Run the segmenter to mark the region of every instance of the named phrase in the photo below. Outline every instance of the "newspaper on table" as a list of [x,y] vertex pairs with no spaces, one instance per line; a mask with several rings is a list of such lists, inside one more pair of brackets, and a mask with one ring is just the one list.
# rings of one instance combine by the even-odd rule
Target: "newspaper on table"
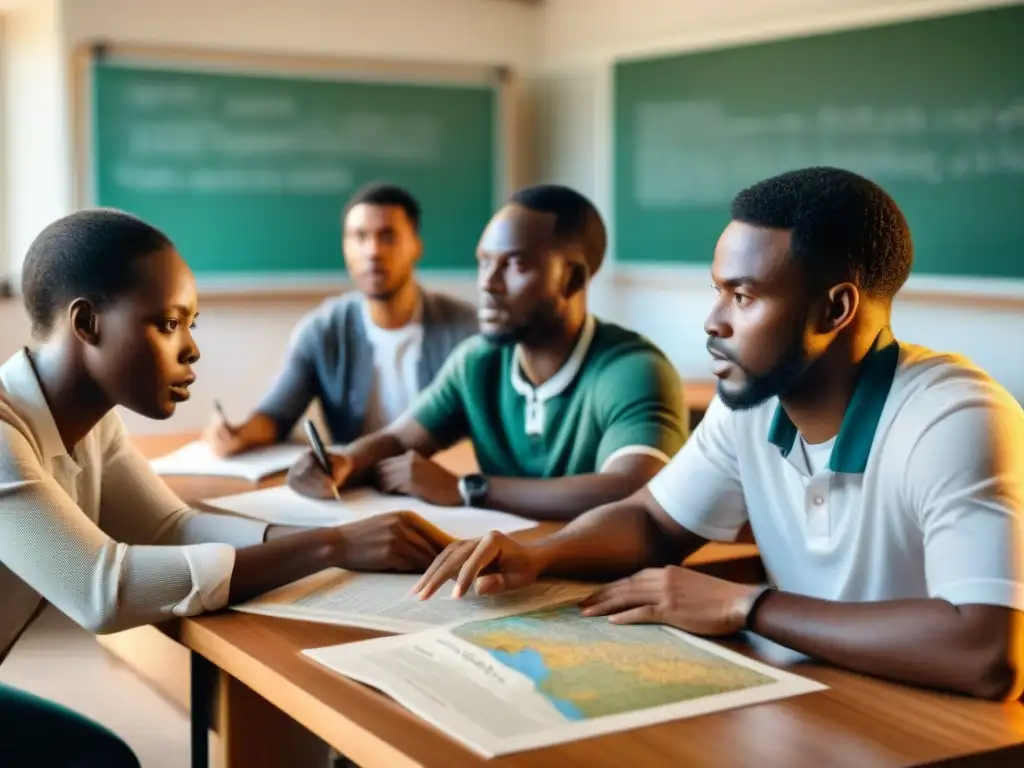
[[561,580],[543,580],[518,591],[487,597],[471,593],[460,599],[450,599],[450,592],[440,592],[428,601],[409,594],[421,576],[415,575],[354,572],[332,567],[233,607],[242,612],[307,621],[358,627],[396,633],[408,633],[481,618],[495,618],[563,604],[576,603],[594,591],[593,585]]
[[500,617],[484,617],[425,631],[303,651],[307,656],[338,673],[378,689],[470,749],[487,758],[824,690],[827,686],[765,664],[680,631],[660,625],[614,625],[604,617],[584,617],[574,605],[562,605]]
[[371,488],[361,488],[342,492],[340,500],[321,500],[304,497],[285,485],[205,500],[205,506],[274,524],[311,527],[337,525],[399,510],[415,512],[454,538],[461,539],[480,537],[492,530],[508,533],[535,527],[537,522],[504,512],[477,508],[436,506],[412,497],[383,494]]

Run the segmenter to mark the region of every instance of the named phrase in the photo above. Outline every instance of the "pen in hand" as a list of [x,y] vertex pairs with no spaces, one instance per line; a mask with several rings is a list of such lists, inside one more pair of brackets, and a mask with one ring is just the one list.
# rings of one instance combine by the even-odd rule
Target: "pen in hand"
[[214,399],[213,404],[215,410],[221,419],[225,427],[229,432],[234,433],[226,413],[218,399]]
[[312,420],[307,418],[305,422],[305,430],[315,458],[320,467],[330,480],[331,489],[335,499],[340,499],[339,493],[333,479],[333,473],[331,463],[319,434]]

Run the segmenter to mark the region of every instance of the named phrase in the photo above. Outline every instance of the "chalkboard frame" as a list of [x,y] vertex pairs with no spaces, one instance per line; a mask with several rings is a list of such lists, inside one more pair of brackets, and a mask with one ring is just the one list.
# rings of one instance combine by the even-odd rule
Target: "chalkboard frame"
[[[95,39],[76,46],[70,58],[70,99],[72,198],[75,209],[95,205],[97,200],[93,154],[93,65],[99,61],[138,68],[177,69],[191,73],[270,76],[365,83],[397,83],[417,85],[486,85],[496,89],[497,103],[494,137],[494,179],[493,202],[495,207],[525,181],[525,173],[520,132],[521,78],[510,66],[502,64],[469,64],[274,53],[154,45]],[[311,300],[353,288],[351,282],[341,272],[306,272],[296,273],[204,273],[197,275],[197,283],[205,298],[236,300],[256,296],[287,300]],[[464,270],[429,270],[428,282],[460,287],[476,280],[471,266]]]
[[[852,31],[915,23],[938,18],[962,16],[1021,5],[1021,0],[986,0],[980,5],[964,0],[951,0],[946,6],[923,12],[900,7],[854,9],[821,17],[758,24],[718,34],[687,34],[670,36],[627,51],[607,49],[598,57],[603,70],[603,95],[598,117],[605,127],[606,138],[598,154],[609,168],[603,184],[605,201],[611,211],[617,208],[618,146],[615,84],[617,67],[624,64],[669,59],[691,55]],[[1018,311],[1024,306],[1024,278],[919,273],[911,275],[898,297],[899,302],[971,306]],[[609,269],[617,285],[636,289],[669,290],[706,288],[710,285],[709,267],[686,262],[674,263],[621,260],[614,251],[614,230],[618,224],[613,213],[610,219],[611,261]]]

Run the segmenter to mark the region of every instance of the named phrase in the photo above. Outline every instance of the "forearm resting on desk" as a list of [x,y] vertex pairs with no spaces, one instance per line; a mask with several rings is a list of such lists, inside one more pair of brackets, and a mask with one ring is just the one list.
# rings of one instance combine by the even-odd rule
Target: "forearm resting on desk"
[[1012,609],[983,605],[956,606],[940,599],[914,599],[882,602],[838,603],[782,592],[769,592],[755,609],[751,628],[755,633],[807,655],[858,672],[920,686],[949,690],[987,699],[1019,698],[1021,692],[1022,651],[1024,616]]
[[645,568],[680,563],[704,544],[704,540],[686,531],[677,535],[665,529],[649,509],[650,495],[645,489],[623,501],[599,507],[577,518],[561,530],[534,545],[544,564],[542,572],[552,576],[601,580],[608,580],[628,575]]
[[235,430],[237,435],[250,447],[255,447],[277,443],[282,437],[279,433],[278,424],[272,417],[257,412],[252,414],[241,424]]
[[428,458],[441,449],[422,426],[414,420],[407,419],[397,423],[386,429],[357,439],[347,446],[341,454],[350,464],[350,480],[345,484],[352,485],[364,484],[373,481],[373,471],[379,463],[387,459],[402,455],[408,451],[414,451]]
[[572,520],[584,513],[629,497],[645,485],[664,466],[664,462],[646,455],[623,457],[616,462],[606,472],[545,479],[501,477],[489,478],[489,491],[483,505],[489,508],[513,513],[541,521],[562,522]]
[[276,422],[270,417],[260,413],[254,413],[238,425],[231,425],[216,417],[211,425],[204,432],[203,438],[221,455],[232,455],[278,442],[278,427]]
[[233,604],[247,600],[327,568],[338,565],[342,547],[341,534],[338,528],[323,528],[287,533],[287,529],[276,531],[271,526],[267,532],[267,539],[265,543],[237,550],[231,578],[229,602]]

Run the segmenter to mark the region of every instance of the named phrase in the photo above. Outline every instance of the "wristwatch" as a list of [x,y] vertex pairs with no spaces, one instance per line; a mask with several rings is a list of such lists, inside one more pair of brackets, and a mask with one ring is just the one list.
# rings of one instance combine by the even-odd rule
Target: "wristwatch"
[[478,507],[482,505],[487,496],[489,489],[489,481],[483,474],[470,474],[461,477],[458,482],[458,490],[465,506],[474,507]]

